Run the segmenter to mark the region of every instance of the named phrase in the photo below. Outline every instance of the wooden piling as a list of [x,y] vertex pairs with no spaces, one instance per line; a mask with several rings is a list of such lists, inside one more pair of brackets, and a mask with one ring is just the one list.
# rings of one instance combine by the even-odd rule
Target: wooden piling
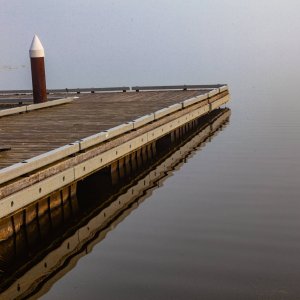
[[44,49],[37,35],[35,35],[32,42],[29,52],[30,53],[31,67],[32,80],[33,94],[34,103],[39,103],[46,102],[47,100],[46,79],[45,72],[44,53]]

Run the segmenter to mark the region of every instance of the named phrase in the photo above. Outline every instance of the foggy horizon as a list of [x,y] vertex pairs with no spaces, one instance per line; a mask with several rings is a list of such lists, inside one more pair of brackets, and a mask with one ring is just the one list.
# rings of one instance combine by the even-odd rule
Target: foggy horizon
[[[300,45],[300,41],[296,37],[300,27],[300,21],[297,14],[300,5],[295,1],[289,1],[289,6],[277,1],[256,1],[242,3],[238,0],[224,1],[150,1],[141,3],[137,1],[73,1],[71,6],[68,1],[50,2],[27,1],[25,3],[14,0],[4,4],[0,12],[0,29],[2,40],[0,52],[0,89],[31,89],[30,64],[28,50],[34,34],[38,35],[45,49],[47,88],[102,87],[113,86],[228,83],[230,86],[236,79],[240,83],[239,87],[233,86],[233,91],[238,88],[250,87],[277,88],[283,79],[295,85],[295,76],[300,65],[297,55]],[[261,75],[259,83],[255,78]]]

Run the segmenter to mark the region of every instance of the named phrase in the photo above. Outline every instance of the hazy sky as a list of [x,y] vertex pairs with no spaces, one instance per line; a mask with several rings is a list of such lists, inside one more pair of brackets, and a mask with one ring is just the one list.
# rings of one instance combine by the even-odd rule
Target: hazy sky
[[1,36],[0,59],[0,89],[31,88],[30,65],[28,51],[33,35],[38,34],[45,48],[47,82],[48,88],[81,87],[97,87],[144,84],[228,83],[235,87],[260,85],[270,88],[280,85],[283,81],[297,84],[300,66],[299,54],[300,50],[300,20],[299,15],[300,1],[256,0],[252,1],[238,0],[174,0],[146,1],[130,0],[124,1],[75,0],[71,1],[61,0],[42,1],[32,0],[23,1],[19,0],[2,1],[0,12],[0,32]]

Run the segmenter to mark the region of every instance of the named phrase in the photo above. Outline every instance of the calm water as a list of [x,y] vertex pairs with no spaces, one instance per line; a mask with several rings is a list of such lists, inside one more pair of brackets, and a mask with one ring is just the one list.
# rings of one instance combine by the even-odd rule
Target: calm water
[[[232,113],[229,125],[201,149],[196,151],[179,170],[174,172],[143,204],[106,236],[105,240],[94,247],[92,252],[78,261],[77,266],[55,284],[44,298],[49,299],[80,298],[93,299],[97,298],[110,299],[300,299],[300,229],[299,175],[300,169],[299,102],[286,96],[280,99],[273,94],[263,95],[246,92],[238,98],[234,97],[231,105]],[[277,104],[269,105],[272,99]],[[293,101],[293,107],[289,106]]]
[[[230,103],[231,115],[229,123],[204,143],[194,149],[190,155],[177,167],[166,172],[167,177],[146,193],[144,198],[119,220],[111,224],[100,240],[94,242],[93,246],[84,246],[75,262],[67,261],[63,267],[61,279],[59,274],[47,283],[43,293],[49,288],[47,294],[39,294],[44,299],[211,299],[300,299],[300,223],[299,180],[300,166],[299,111],[300,107],[295,91],[284,91],[292,96],[277,94],[271,91],[265,93],[246,89],[239,97],[235,95]],[[81,196],[83,204],[88,197],[103,198],[100,182],[96,180]],[[108,187],[103,184],[103,191]]]
[[94,246],[92,251],[78,260],[77,265],[52,286],[43,299],[282,299],[300,299],[300,117],[300,102],[298,88],[300,64],[299,56],[300,42],[299,2],[292,0],[285,2],[264,0],[247,2],[238,0],[162,1],[143,3],[139,1],[87,2],[74,1],[72,7],[66,0],[55,6],[51,1],[38,4],[32,0],[22,4],[15,0],[3,5],[0,12],[1,31],[4,41],[0,51],[2,61],[0,67],[1,89],[16,88],[30,88],[29,65],[27,51],[34,32],[38,33],[46,49],[48,88],[132,85],[141,84],[228,83],[232,96],[230,121],[225,128],[189,157],[179,170],[175,170],[139,207],[107,234],[104,240]]

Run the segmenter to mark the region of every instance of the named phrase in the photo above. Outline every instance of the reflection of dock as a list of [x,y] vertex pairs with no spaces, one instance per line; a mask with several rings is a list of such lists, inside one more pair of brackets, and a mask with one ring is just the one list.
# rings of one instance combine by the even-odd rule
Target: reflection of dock
[[[228,102],[229,95],[227,86],[216,85],[205,88],[194,88],[190,90],[174,90],[142,91],[142,87],[135,92],[110,92],[83,94],[71,103],[21,114],[8,116],[0,118],[0,135],[1,143],[6,143],[9,150],[0,152],[0,218],[9,215],[66,186],[73,182],[78,181],[107,166],[112,165],[112,170],[118,162],[119,166],[127,155],[137,153],[137,161],[140,156],[140,152],[150,148],[155,148],[155,141],[177,128],[185,127],[198,118],[218,108]],[[131,155],[132,160],[136,159]]]
[[[77,198],[74,185],[68,187],[68,193],[60,192],[60,197],[52,196],[53,200],[57,199],[57,205],[39,216],[38,212],[27,225],[26,221],[14,234],[2,230],[2,240],[0,247],[1,263],[4,269],[6,263],[22,261],[11,274],[7,266],[7,276],[4,270],[4,274],[7,282],[2,281],[2,292],[0,299],[12,299],[26,297],[37,298],[49,290],[55,282],[76,265],[77,261],[92,250],[93,246],[105,238],[106,234],[114,228],[147,198],[157,186],[161,185],[163,181],[182,165],[184,161],[194,152],[196,148],[212,136],[229,120],[230,110],[225,109],[215,111],[203,117],[178,128],[156,142],[156,147],[148,147],[146,151],[141,151],[139,163],[135,153],[137,168],[126,167],[126,155],[123,162],[117,164],[115,175],[110,168],[92,176],[98,184],[100,179],[105,180],[109,177],[110,187],[110,193],[103,199],[86,199],[90,196],[80,190],[89,186],[89,178],[78,184]],[[39,246],[41,237],[36,235],[53,236],[43,248]],[[49,201],[49,197],[39,201],[40,207],[48,207],[43,203]],[[43,217],[50,221],[52,229],[47,227],[47,222],[43,221]],[[86,206],[91,202],[90,209]],[[2,229],[7,224],[3,222]],[[11,223],[12,217],[7,219]],[[62,227],[66,222],[66,229]],[[57,232],[56,236],[50,232]],[[114,177],[118,178],[111,182]]]

